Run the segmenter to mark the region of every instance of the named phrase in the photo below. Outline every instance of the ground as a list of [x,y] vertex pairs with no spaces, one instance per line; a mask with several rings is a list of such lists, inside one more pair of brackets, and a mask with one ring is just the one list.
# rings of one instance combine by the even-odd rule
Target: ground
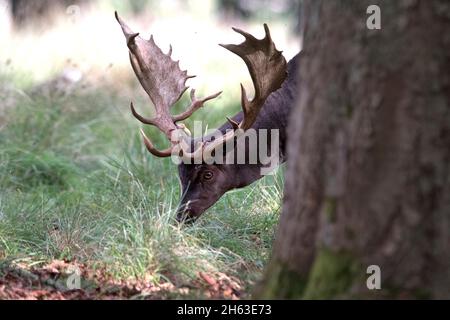
[[[200,271],[197,278],[186,284],[176,287],[169,281],[153,284],[145,279],[119,280],[107,276],[104,270],[90,270],[86,265],[74,262],[69,262],[61,260],[53,260],[51,263],[29,269],[22,266],[7,267],[3,266],[0,279],[0,299],[16,299],[41,300],[45,299],[60,300],[75,299],[79,300],[92,299],[159,299],[192,297],[192,292],[202,298],[225,299],[240,299],[246,295],[240,284],[240,280],[221,273],[208,274]],[[80,275],[79,287],[75,287],[77,283],[72,276]]]

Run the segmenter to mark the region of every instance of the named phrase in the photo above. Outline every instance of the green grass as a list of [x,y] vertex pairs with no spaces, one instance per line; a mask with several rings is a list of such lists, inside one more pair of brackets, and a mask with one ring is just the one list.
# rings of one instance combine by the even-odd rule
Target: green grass
[[[0,124],[0,260],[20,260],[32,264],[58,259],[78,260],[94,268],[106,268],[107,272],[119,279],[150,277],[155,283],[169,279],[176,285],[188,282],[195,278],[198,271],[219,271],[238,277],[250,291],[252,284],[258,279],[269,256],[280,209],[282,182],[281,174],[267,177],[245,189],[228,193],[192,227],[183,227],[174,222],[174,216],[179,196],[179,186],[174,165],[168,160],[157,159],[147,153],[138,134],[139,124],[129,115],[128,104],[130,99],[119,96],[116,91],[103,89],[80,92],[63,98],[30,96],[20,98],[14,107],[1,111]],[[210,122],[213,127],[223,121],[224,117],[240,108],[220,99]],[[159,145],[165,142],[156,131],[149,131]],[[197,117],[202,119],[208,112],[202,109]],[[137,101],[141,108],[145,101]]]

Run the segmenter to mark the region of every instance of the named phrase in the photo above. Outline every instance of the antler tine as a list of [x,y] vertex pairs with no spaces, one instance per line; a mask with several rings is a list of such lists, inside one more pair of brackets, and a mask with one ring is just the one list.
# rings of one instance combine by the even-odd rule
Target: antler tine
[[132,102],[130,102],[130,108],[133,115],[136,118],[140,121],[145,124],[153,125],[157,126],[156,125],[153,119],[149,119],[144,117],[137,113]]
[[190,146],[179,146],[181,147],[180,149],[182,158],[187,159],[194,159],[202,157],[204,151],[204,147],[205,143],[203,142],[199,142],[198,144],[197,142],[197,147],[194,146],[194,150],[195,151],[191,152],[185,150],[190,149]]
[[[232,27],[232,30],[240,34],[246,38],[248,40],[253,41],[257,41],[257,40],[254,36],[249,33],[246,32],[238,28]],[[227,45],[230,46],[234,46],[232,45]]]
[[172,117],[173,121],[176,122],[184,120],[188,118],[197,110],[202,107],[204,103],[217,97],[223,92],[221,91],[216,93],[199,100],[195,97],[195,89],[192,89],[190,93],[190,97],[192,102],[190,107],[188,107],[185,111],[178,115]]
[[155,148],[151,141],[146,135],[142,129],[140,129],[140,132],[143,138],[144,143],[148,151],[154,155],[158,157],[167,157],[171,156],[173,150],[173,146],[163,150],[159,150]]

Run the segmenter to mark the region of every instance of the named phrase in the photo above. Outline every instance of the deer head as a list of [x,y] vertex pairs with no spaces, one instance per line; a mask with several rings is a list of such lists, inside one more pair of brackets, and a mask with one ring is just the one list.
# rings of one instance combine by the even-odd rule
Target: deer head
[[[183,194],[177,217],[178,220],[194,220],[219,199],[228,190],[248,185],[259,177],[254,169],[232,164],[224,164],[206,163],[219,148],[232,141],[241,133],[251,128],[268,96],[280,87],[286,77],[286,61],[281,52],[277,50],[271,38],[268,26],[264,24],[265,36],[262,40],[236,28],[232,29],[243,36],[246,40],[238,45],[230,44],[221,46],[241,57],[248,68],[255,90],[254,98],[249,100],[243,85],[241,83],[241,98],[242,114],[228,120],[227,129],[221,136],[212,139],[205,137],[193,140],[179,122],[188,118],[208,101],[218,97],[221,91],[201,99],[196,98],[194,89],[190,91],[191,105],[179,115],[171,115],[170,109],[181,97],[188,88],[185,83],[191,76],[180,69],[179,64],[171,59],[171,46],[168,53],[164,54],[154,41],[152,36],[147,40],[142,39],[138,33],[134,33],[116,13],[116,18],[120,25],[125,36],[132,67],[138,79],[155,107],[156,116],[150,120],[137,113],[131,102],[130,106],[132,114],[142,123],[155,126],[167,137],[170,145],[166,150],[158,150],[141,129],[143,142],[150,153],[158,157],[167,157],[175,155],[181,157],[182,161],[178,168]],[[194,165],[191,160],[200,158],[200,163],[196,160]]]

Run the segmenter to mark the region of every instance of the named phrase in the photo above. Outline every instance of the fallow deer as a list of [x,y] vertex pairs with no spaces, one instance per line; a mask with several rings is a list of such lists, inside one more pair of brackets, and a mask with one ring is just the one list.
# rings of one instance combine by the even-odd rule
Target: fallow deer
[[[258,39],[246,32],[236,28],[232,29],[244,37],[245,41],[238,45],[229,44],[221,46],[241,57],[248,68],[254,87],[254,98],[250,101],[241,83],[241,99],[242,111],[231,118],[213,134],[195,138],[190,137],[185,127],[179,122],[186,119],[207,102],[219,96],[221,91],[203,98],[197,98],[193,88],[190,93],[192,103],[185,111],[177,115],[171,115],[170,109],[181,97],[188,88],[185,83],[191,76],[180,69],[178,62],[171,59],[172,46],[166,54],[156,45],[152,36],[146,41],[130,29],[127,25],[116,13],[116,18],[120,25],[125,36],[132,67],[138,79],[155,107],[156,116],[152,119],[144,117],[137,113],[131,102],[130,106],[132,114],[142,123],[155,126],[167,136],[171,146],[164,150],[157,149],[141,129],[143,142],[150,153],[157,157],[169,157],[174,155],[182,160],[178,167],[179,178],[181,183],[182,198],[177,213],[177,221],[194,221],[223,195],[230,190],[247,186],[263,176],[261,169],[265,165],[258,156],[256,163],[230,163],[211,159],[227,146],[232,145],[232,153],[236,153],[239,138],[251,129],[258,133],[262,129],[279,131],[276,155],[281,163],[286,160],[285,151],[287,132],[288,115],[296,95],[298,54],[288,63],[272,41],[268,26],[264,24],[265,35],[264,39]],[[246,159],[259,146],[259,142],[244,149]],[[270,151],[274,142],[270,138],[263,142]]]

